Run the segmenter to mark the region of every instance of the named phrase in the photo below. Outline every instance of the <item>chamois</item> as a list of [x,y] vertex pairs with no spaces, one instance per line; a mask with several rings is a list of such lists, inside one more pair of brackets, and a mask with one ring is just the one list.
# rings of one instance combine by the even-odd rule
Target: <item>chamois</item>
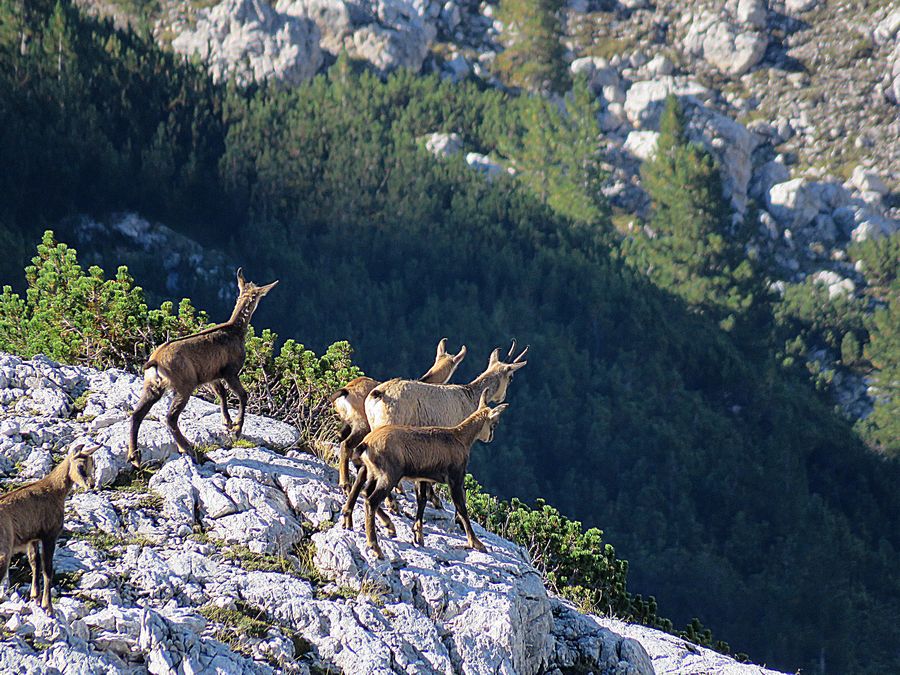
[[[469,547],[482,552],[485,548],[475,535],[469,520],[465,499],[464,482],[472,444],[477,440],[487,443],[491,442],[501,414],[509,405],[504,403],[492,408],[487,405],[490,393],[487,389],[481,393],[476,410],[458,424],[453,427],[388,425],[380,427],[369,433],[355,450],[363,463],[343,511],[343,528],[352,529],[352,508],[365,482],[366,494],[366,527],[367,547],[379,558],[384,558],[375,534],[374,514],[390,491],[404,478],[416,481],[417,511],[414,526],[415,544],[424,545],[423,516],[427,494],[426,485],[437,482],[448,483],[457,515],[466,533]],[[393,537],[393,526],[387,527]]]
[[[349,382],[343,387],[332,394],[331,401],[338,416],[344,425],[339,436],[341,444],[339,458],[339,485],[347,494],[350,490],[349,465],[353,448],[361,441],[370,430],[369,424],[365,414],[365,400],[370,391],[381,383],[369,377],[359,377]],[[447,382],[465,357],[468,350],[464,344],[456,355],[448,354],[446,350],[447,338],[442,338],[438,344],[434,364],[418,381],[429,383],[442,384]]]
[[[517,370],[525,366],[528,362],[522,360],[528,350],[527,346],[512,362],[500,361],[500,348],[495,349],[491,354],[487,368],[474,380],[466,385],[430,384],[408,380],[394,379],[377,386],[368,394],[365,404],[366,416],[372,429],[389,424],[416,426],[452,426],[458,424],[476,410],[481,393],[488,392],[489,402],[500,403],[505,400],[508,386]],[[507,358],[511,358],[517,346],[514,339]]]
[[[144,366],[144,381],[141,397],[132,415],[129,444],[128,460],[136,467],[140,465],[140,452],[138,448],[138,432],[144,417],[169,388],[175,393],[165,420],[180,451],[196,461],[196,451],[178,427],[178,419],[196,388],[210,382],[220,401],[222,418],[225,428],[239,438],[242,430],[248,396],[239,379],[239,375],[245,360],[245,339],[250,320],[260,301],[278,282],[277,280],[267,285],[259,286],[245,280],[240,267],[236,274],[239,293],[231,318],[227,321],[189,336],[173,339],[156,348]],[[226,384],[239,398],[238,419],[233,424],[228,410]]]
[[65,499],[74,486],[89,489],[93,473],[93,460],[91,455],[101,446],[82,441],[73,445],[65,458],[44,478],[0,496],[0,577],[5,592],[8,582],[8,570],[11,559],[15,553],[26,552],[32,570],[31,599],[37,599],[39,592],[38,568],[43,567],[43,595],[40,607],[52,614],[51,592],[53,577],[53,557],[58,536],[63,526]]

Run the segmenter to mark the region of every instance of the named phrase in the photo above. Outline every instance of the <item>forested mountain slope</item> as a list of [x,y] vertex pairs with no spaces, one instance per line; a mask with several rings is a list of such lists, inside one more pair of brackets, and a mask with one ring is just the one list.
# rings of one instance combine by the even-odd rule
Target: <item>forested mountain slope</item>
[[[383,80],[342,58],[325,74],[297,87],[214,85],[206,73],[155,47],[151,41],[84,18],[67,4],[3,2],[0,149],[9,167],[0,177],[3,234],[13,252],[2,265],[4,279],[21,288],[20,268],[44,226],[84,213],[101,220],[126,209],[160,221],[264,277],[283,280],[255,320],[314,347],[347,338],[363,371],[376,377],[419,373],[441,335],[470,349],[459,380],[479,373],[491,349],[512,337],[531,345],[528,365],[511,386],[510,400],[519,412],[497,443],[475,451],[471,471],[491,492],[530,500],[544,498],[567,514],[601,528],[630,564],[632,590],[657,596],[661,612],[682,625],[695,615],[735,648],[778,667],[815,669],[825,660],[828,672],[883,672],[896,666],[900,516],[897,464],[870,451],[847,422],[811,387],[803,368],[784,364],[784,325],[757,270],[744,279],[721,271],[722,284],[742,284],[741,301],[720,311],[645,274],[610,222],[609,207],[596,188],[604,166],[596,146],[596,105],[573,94],[566,116],[549,100],[399,72]],[[490,179],[472,170],[460,155],[437,159],[424,146],[433,132],[457,133],[477,152],[515,158],[515,175],[497,171]],[[215,287],[191,291],[214,316],[226,310]],[[161,277],[154,290],[169,294]]]

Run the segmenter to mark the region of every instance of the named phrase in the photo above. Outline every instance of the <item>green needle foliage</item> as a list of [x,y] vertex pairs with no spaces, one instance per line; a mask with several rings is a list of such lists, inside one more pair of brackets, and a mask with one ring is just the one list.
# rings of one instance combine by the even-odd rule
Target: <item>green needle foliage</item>
[[[0,296],[0,350],[30,357],[40,353],[61,362],[103,368],[117,367],[139,372],[153,349],[168,339],[188,335],[210,325],[205,312],[198,312],[187,299],[181,300],[176,313],[172,302],[165,302],[157,309],[148,309],[141,287],[136,286],[126,267],[120,267],[115,278],[106,280],[102,269],[95,266],[85,272],[78,263],[75,249],[55,241],[52,231],[47,231],[26,273],[27,290],[23,299],[7,285]],[[363,372],[351,364],[351,346],[345,341],[333,343],[320,358],[291,339],[278,346],[278,335],[266,329],[257,337],[251,327],[248,334],[246,363],[241,378],[251,397],[250,411],[283,419],[294,424],[307,444],[333,438],[336,426],[328,400],[330,393]]]
[[723,196],[721,178],[713,157],[700,146],[689,142],[686,135],[684,114],[676,96],[669,95],[660,122],[660,134],[655,155],[643,164],[641,172],[644,186],[651,198],[653,214],[647,226],[625,244],[625,254],[633,265],[648,274],[655,283],[676,293],[693,307],[716,318],[725,329],[732,329],[738,316],[747,313],[754,301],[752,286],[755,273],[731,224],[731,209]]
[[564,3],[559,0],[501,0],[498,15],[505,27],[506,49],[496,58],[495,69],[502,80],[510,86],[517,87],[533,92],[563,91],[566,84],[566,72],[563,56],[561,13]]

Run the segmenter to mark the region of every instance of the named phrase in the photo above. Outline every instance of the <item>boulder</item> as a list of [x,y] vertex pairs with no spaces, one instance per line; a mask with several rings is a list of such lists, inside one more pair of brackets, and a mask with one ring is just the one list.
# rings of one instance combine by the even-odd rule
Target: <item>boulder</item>
[[653,156],[656,150],[659,136],[659,132],[643,130],[641,131],[636,130],[629,133],[623,146],[625,150],[641,160],[646,160]]
[[764,58],[769,39],[764,32],[735,25],[727,18],[711,14],[705,14],[692,23],[684,41],[685,48],[693,55],[701,57],[722,73],[732,76],[738,76],[747,72]]
[[275,79],[294,84],[310,79],[318,70],[322,62],[322,56],[319,46],[319,29],[312,20],[274,10],[264,0],[224,0],[220,4],[200,12],[196,26],[186,30],[173,39],[172,47],[176,52],[189,56],[196,55],[205,62],[214,78],[218,80],[233,77],[241,84]]

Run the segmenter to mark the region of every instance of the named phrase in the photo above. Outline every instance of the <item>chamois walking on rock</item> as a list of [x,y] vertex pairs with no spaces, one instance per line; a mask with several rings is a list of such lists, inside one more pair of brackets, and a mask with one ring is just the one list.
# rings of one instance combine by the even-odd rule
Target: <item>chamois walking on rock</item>
[[[464,482],[472,445],[477,440],[487,443],[491,442],[501,414],[509,405],[504,403],[492,408],[487,405],[490,394],[486,389],[481,395],[476,410],[457,425],[450,427],[418,427],[399,425],[387,425],[371,431],[357,447],[356,451],[363,464],[342,512],[344,529],[352,529],[352,510],[359,493],[365,484],[366,498],[366,528],[367,546],[379,559],[384,557],[375,535],[374,515],[387,495],[404,478],[416,481],[417,512],[414,527],[415,544],[424,545],[423,520],[428,485],[437,482],[448,483],[457,515],[466,533],[469,547],[482,552],[486,549],[474,533],[468,516],[465,498]],[[391,523],[387,528],[393,537],[393,527]]]
[[5,595],[8,582],[8,570],[11,559],[16,553],[26,552],[32,571],[31,598],[36,600],[40,592],[38,577],[39,566],[43,572],[43,592],[41,607],[52,614],[51,592],[53,580],[53,557],[58,536],[63,526],[65,499],[75,485],[88,490],[93,477],[93,460],[91,456],[100,446],[84,441],[74,443],[66,457],[44,478],[0,496],[0,577]]
[[[365,412],[365,399],[372,390],[381,383],[369,377],[359,377],[349,382],[343,387],[332,394],[331,399],[334,408],[343,425],[340,435],[339,474],[339,485],[347,494],[350,490],[349,465],[353,448],[371,431]],[[429,383],[442,384],[447,383],[466,355],[467,349],[464,344],[456,355],[450,354],[446,351],[447,338],[442,338],[438,344],[434,364],[418,381]]]
[[[227,321],[189,336],[173,339],[156,348],[144,366],[144,381],[141,397],[132,415],[128,459],[136,467],[140,466],[140,452],[138,448],[138,432],[144,417],[169,388],[174,392],[173,399],[166,417],[166,421],[180,451],[196,461],[196,453],[192,445],[178,428],[178,420],[194,391],[203,384],[211,383],[220,403],[223,423],[227,431],[233,432],[236,438],[240,436],[244,422],[247,394],[238,377],[246,358],[245,341],[251,318],[261,300],[279,281],[260,287],[244,279],[242,269],[237,269],[237,281],[239,293],[231,318]],[[238,421],[232,423],[227,404],[227,388],[231,389],[239,399]]]

